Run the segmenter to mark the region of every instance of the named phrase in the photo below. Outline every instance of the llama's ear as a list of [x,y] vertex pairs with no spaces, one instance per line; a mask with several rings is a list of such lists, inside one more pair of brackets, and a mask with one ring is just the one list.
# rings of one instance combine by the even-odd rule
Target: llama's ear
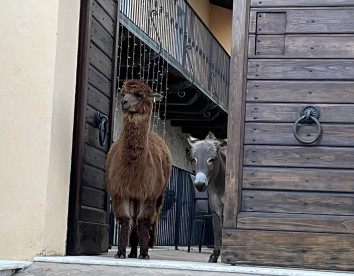
[[195,138],[191,136],[190,135],[187,139],[189,143],[191,146],[197,142],[200,140],[197,138]]
[[161,94],[157,93],[148,93],[148,98],[154,102],[159,101],[160,101],[164,98],[163,97]]
[[209,132],[205,139],[215,140],[216,138],[214,134],[210,131]]

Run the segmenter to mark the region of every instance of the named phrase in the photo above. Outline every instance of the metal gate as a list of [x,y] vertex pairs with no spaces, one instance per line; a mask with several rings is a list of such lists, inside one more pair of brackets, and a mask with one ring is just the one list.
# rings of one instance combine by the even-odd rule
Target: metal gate
[[[163,208],[161,210],[159,221],[157,236],[157,246],[163,246],[187,246],[191,221],[192,213],[194,209],[194,191],[190,173],[182,169],[173,166],[169,183],[165,193],[165,199]],[[115,220],[111,209],[110,212],[110,233],[109,242],[110,246],[114,246],[118,245],[118,238],[119,228],[118,224]],[[207,223],[204,236],[203,245],[213,244],[213,231],[211,223]],[[191,243],[193,245],[198,244],[201,233],[201,225],[197,224],[194,228]]]

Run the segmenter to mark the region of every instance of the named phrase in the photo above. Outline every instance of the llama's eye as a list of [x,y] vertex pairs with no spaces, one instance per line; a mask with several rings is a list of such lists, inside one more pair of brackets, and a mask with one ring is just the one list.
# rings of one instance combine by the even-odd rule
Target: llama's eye
[[138,100],[139,98],[139,100],[143,97],[141,93],[134,93],[134,95]]

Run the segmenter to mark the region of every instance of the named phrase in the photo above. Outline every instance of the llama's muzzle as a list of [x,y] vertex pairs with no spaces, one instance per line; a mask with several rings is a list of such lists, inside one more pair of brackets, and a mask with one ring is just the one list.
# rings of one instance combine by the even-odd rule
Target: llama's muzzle
[[130,107],[130,105],[128,101],[124,99],[121,100],[121,105],[123,110],[128,110]]

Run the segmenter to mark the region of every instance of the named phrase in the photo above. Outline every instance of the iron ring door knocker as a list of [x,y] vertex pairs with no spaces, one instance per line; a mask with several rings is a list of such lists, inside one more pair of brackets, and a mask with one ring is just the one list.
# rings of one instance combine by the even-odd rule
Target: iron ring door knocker
[[[306,144],[311,144],[317,141],[321,135],[322,131],[322,128],[320,123],[318,119],[319,119],[320,114],[319,107],[318,107],[314,105],[307,105],[309,106],[304,106],[300,111],[300,116],[295,122],[293,128],[293,132],[296,139],[300,142]],[[299,123],[304,123],[311,124],[315,123],[317,126],[317,133],[316,137],[312,140],[305,140],[300,137],[297,131],[299,126],[298,127]]]
[[96,116],[95,114],[96,127],[98,127],[99,131],[99,139],[100,145],[104,146],[105,145],[107,141],[108,131],[108,117],[105,115],[104,115],[97,111]]

